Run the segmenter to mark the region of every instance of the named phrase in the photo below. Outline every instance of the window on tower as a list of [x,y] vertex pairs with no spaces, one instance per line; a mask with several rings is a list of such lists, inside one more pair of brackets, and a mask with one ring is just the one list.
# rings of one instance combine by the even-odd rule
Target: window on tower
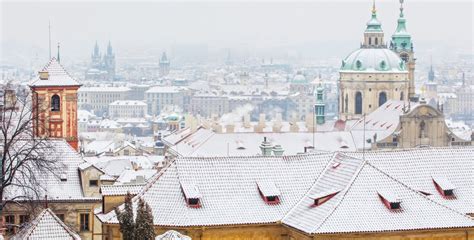
[[56,94],[52,96],[51,101],[51,111],[60,111],[60,97]]
[[355,96],[355,114],[362,114],[362,96],[361,92],[357,92]]

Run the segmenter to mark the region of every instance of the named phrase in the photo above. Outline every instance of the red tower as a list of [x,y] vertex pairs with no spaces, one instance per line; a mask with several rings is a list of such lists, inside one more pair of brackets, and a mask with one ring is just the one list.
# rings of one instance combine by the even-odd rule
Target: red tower
[[77,91],[81,85],[66,72],[57,59],[52,58],[48,64],[40,71],[38,77],[32,81],[29,85],[32,91],[32,98],[33,110],[35,135],[40,137],[61,138],[65,139],[74,149],[78,150],[77,114]]

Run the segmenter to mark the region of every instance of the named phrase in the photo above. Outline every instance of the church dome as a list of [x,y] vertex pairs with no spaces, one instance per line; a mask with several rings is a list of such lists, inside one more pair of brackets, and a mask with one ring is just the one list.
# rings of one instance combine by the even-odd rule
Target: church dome
[[342,62],[341,71],[356,72],[407,72],[406,66],[404,61],[394,52],[388,49],[384,48],[362,48],[353,52],[346,57]]
[[298,71],[294,78],[293,77],[292,83],[300,84],[304,84],[307,83],[307,79],[306,78],[302,73],[301,71]]

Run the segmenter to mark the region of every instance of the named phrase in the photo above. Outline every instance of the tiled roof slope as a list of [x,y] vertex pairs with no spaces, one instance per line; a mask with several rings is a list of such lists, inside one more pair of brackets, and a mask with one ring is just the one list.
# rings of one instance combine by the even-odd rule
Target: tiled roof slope
[[33,87],[66,86],[81,86],[81,84],[74,79],[63,67],[57,60],[56,58],[52,58],[48,64],[44,67],[42,71],[45,71],[49,73],[49,77],[46,81],[39,78],[39,75],[28,84]]
[[70,229],[48,208],[42,211],[36,218],[17,234],[11,240],[22,240],[26,239],[31,240],[41,240],[45,239],[52,240],[80,240],[79,235]]
[[[374,163],[379,159],[384,159],[385,152],[371,152],[366,154],[365,161],[356,153],[327,153],[280,157],[238,157],[216,158],[178,158],[167,168],[155,176],[133,200],[136,206],[139,197],[143,197],[153,210],[154,225],[172,227],[276,223],[280,222],[309,234],[399,231],[421,229],[441,229],[463,227],[474,228],[474,221],[463,212],[434,200],[394,176]],[[265,202],[258,191],[257,182],[273,182],[280,193],[278,197],[280,202],[271,204]],[[200,207],[187,206],[181,187],[181,183],[192,184],[199,190]],[[444,157],[446,162],[455,161],[459,156],[454,153],[459,149],[441,148],[434,149],[433,153],[427,154],[428,149],[412,149],[412,155],[422,154],[429,156],[437,154]],[[390,210],[382,201],[378,194],[401,200],[401,210]],[[406,168],[403,158],[410,158],[411,155],[399,154],[396,159],[392,159],[390,167]],[[106,214],[97,214],[101,222],[117,224],[114,211]],[[315,200],[330,195],[334,197],[318,205],[314,205]],[[439,165],[438,168],[450,171],[450,165]],[[472,152],[463,149],[465,156],[472,156]],[[406,170],[407,178],[416,173]],[[419,161],[429,161],[430,158],[418,158]],[[465,177],[472,180],[472,175]],[[451,180],[456,185],[458,181]]]
[[[464,213],[474,213],[474,147],[448,147],[444,148],[420,148],[400,150],[384,151],[367,151],[364,156],[372,164],[412,188],[418,191],[422,191],[431,194],[428,197],[438,202]],[[455,187],[454,192],[455,198],[443,198],[437,191],[433,182],[432,176],[442,176],[450,181]],[[362,158],[362,153],[350,153],[351,156]]]
[[[433,201],[424,195],[408,187],[367,162],[347,159],[336,168],[329,167],[323,172],[318,180],[311,189],[283,220],[283,223],[310,234],[321,234],[363,232],[377,232],[422,229],[451,228],[460,227],[474,227],[474,221],[464,214]],[[319,206],[312,206],[311,195],[328,188],[340,189],[342,184],[344,189],[326,202]],[[382,202],[378,193],[383,191],[388,191],[401,200],[401,210],[389,210]]]
[[[138,197],[143,197],[153,209],[154,224],[164,226],[197,226],[243,224],[270,223],[279,221],[288,210],[298,201],[314,182],[317,177],[334,154],[330,153],[288,157],[250,157],[206,158],[186,158],[178,159],[151,180],[145,190],[134,199],[135,203]],[[272,181],[280,192],[280,203],[274,205],[265,203],[258,191],[257,181]],[[192,183],[198,188],[202,198],[200,208],[191,208],[187,206],[179,182]],[[118,223],[113,211],[103,216],[98,216],[103,222]]]

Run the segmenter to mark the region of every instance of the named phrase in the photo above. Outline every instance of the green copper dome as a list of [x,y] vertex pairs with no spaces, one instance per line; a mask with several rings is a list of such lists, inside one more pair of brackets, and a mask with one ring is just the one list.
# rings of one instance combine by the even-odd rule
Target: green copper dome
[[347,71],[348,72],[407,72],[406,66],[403,60],[394,52],[388,49],[384,48],[363,48],[355,51],[350,54],[342,61],[342,65],[340,69],[341,72]]
[[298,84],[307,84],[308,82],[306,78],[301,71],[298,71],[297,73],[291,82],[291,83]]

